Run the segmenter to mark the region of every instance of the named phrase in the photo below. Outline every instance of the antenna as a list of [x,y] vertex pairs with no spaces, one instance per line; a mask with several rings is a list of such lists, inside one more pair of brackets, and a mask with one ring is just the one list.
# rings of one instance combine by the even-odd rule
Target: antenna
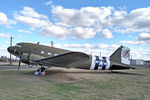
[[51,43],[51,47],[55,46],[54,45],[54,42],[53,41],[49,42]]

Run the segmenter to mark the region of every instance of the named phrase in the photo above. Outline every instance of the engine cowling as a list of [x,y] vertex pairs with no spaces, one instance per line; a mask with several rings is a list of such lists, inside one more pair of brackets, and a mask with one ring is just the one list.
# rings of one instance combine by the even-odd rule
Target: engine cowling
[[44,57],[39,55],[27,53],[23,53],[20,59],[23,63],[27,63],[27,64],[31,63],[36,60],[44,58]]
[[20,60],[24,63],[29,63],[30,55],[29,53],[23,53],[21,56]]
[[92,60],[90,69],[93,70],[109,70],[110,68],[110,59],[105,57],[101,57],[92,55]]

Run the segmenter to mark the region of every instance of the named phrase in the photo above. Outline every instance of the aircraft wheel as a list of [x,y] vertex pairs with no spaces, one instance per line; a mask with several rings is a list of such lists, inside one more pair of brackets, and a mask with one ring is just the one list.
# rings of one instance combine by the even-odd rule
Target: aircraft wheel
[[36,71],[35,70],[34,75],[38,76],[36,75],[39,75],[39,73],[40,72]]
[[41,71],[41,75],[44,75],[42,76],[46,75],[46,73],[44,70],[42,73]]

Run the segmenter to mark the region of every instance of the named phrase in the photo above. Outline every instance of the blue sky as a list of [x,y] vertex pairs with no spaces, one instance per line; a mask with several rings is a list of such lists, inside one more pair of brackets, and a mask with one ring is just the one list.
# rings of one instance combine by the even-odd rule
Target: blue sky
[[82,51],[88,53],[93,52],[97,53],[101,52],[103,56],[109,56],[115,49],[121,45],[127,46],[131,49],[132,57],[138,59],[142,59],[149,60],[150,52],[150,4],[149,0],[49,0],[5,0],[0,2],[0,49],[0,55],[8,56],[9,55],[6,49],[9,45],[9,39],[12,35],[14,45],[19,42],[35,42],[33,43],[39,42],[42,44],[50,45],[50,41],[54,41],[56,47],[58,47],[66,49]]

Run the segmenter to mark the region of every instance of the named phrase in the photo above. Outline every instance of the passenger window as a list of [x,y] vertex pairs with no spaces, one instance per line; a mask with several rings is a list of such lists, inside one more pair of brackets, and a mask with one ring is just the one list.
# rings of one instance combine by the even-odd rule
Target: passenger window
[[44,51],[41,51],[41,54],[44,54]]
[[48,55],[51,55],[50,51],[49,53],[48,51]]
[[57,56],[59,54],[54,54],[54,56]]

